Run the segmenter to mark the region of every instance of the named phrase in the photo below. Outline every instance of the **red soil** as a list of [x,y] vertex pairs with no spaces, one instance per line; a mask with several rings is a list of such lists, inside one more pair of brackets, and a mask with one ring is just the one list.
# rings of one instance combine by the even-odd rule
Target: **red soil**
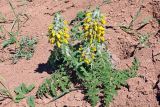
[[[137,39],[121,30],[117,25],[124,24],[128,24],[131,20],[131,16],[135,15],[135,13],[138,9],[140,5],[140,0],[111,0],[111,3],[107,4],[102,4],[102,0],[56,0],[58,1],[50,0],[34,0],[30,2],[28,0],[26,5],[21,6],[22,2],[15,0],[11,3],[16,7],[16,11],[20,12],[24,9],[23,14],[27,15],[29,20],[23,15],[20,17],[22,21],[20,31],[20,35],[27,35],[38,38],[38,43],[34,55],[32,59],[27,61],[25,60],[21,60],[16,64],[11,64],[11,61],[7,59],[10,57],[9,52],[15,47],[11,46],[0,52],[0,59],[4,61],[0,63],[0,75],[6,79],[6,83],[8,87],[12,90],[22,82],[29,84],[34,83],[36,87],[32,93],[30,94],[34,95],[38,87],[47,76],[49,76],[46,69],[45,64],[47,62],[52,46],[48,43],[47,32],[48,25],[51,23],[53,14],[58,11],[62,11],[62,14],[66,20],[71,21],[75,17],[77,12],[86,9],[89,5],[94,9],[97,5],[101,5],[100,7],[101,11],[105,14],[107,18],[108,26],[113,26],[113,29],[109,28],[107,29],[106,38],[108,42],[108,47],[113,56],[114,62],[119,69],[128,68],[126,67],[132,63],[133,57],[137,57],[141,63],[138,72],[139,76],[128,80],[128,88],[122,87],[118,91],[118,95],[114,97],[113,101],[110,105],[110,107],[159,107],[159,102],[156,96],[158,96],[158,91],[160,91],[160,85],[155,86],[158,81],[158,76],[160,73],[160,55],[158,55],[160,52],[160,35],[155,35],[158,30],[158,24],[154,18],[143,28],[139,30],[141,32],[146,33],[144,32],[152,33],[149,38],[149,47],[147,48],[137,49],[133,55],[132,54],[135,49],[134,45],[138,43]],[[76,91],[68,94],[52,103],[45,105],[50,99],[36,100],[36,107],[42,107],[40,106],[51,107],[60,107],[64,106],[73,107],[91,107],[83,98],[84,95],[80,91]],[[144,0],[141,13],[137,20],[136,20],[134,28],[138,28],[140,26],[139,24],[144,18],[148,17],[153,16],[153,0]],[[3,25],[9,30],[12,24],[10,23],[13,19],[14,15],[7,1],[8,0],[0,0],[0,12],[5,15],[8,21],[5,23],[0,23]],[[25,100],[17,104],[14,103],[9,100],[5,100],[0,106],[3,107],[27,107]],[[0,44],[2,41],[0,38]]]

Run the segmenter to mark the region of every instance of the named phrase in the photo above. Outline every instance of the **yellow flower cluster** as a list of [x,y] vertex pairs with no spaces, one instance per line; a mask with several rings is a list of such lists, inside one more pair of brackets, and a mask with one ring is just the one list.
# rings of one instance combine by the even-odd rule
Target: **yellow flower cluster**
[[85,39],[85,40],[89,41],[89,46],[82,48],[82,47],[81,45],[79,49],[81,53],[80,61],[84,61],[86,64],[90,64],[95,58],[96,53],[98,50],[97,45],[95,44],[100,43],[100,44],[103,43],[105,40],[104,36],[105,32],[105,28],[104,27],[106,23],[105,18],[102,14],[101,14],[99,9],[96,9],[96,10],[92,12],[88,12],[85,14],[85,18],[83,24],[84,35],[83,35]]
[[49,40],[51,44],[57,43],[55,44],[60,48],[62,44],[68,44],[68,40],[70,37],[69,32],[68,34],[69,29],[67,27],[67,22],[65,21],[60,22],[59,20],[59,23],[54,23],[54,22],[50,25],[48,29],[49,29]]
[[104,16],[100,14],[99,17],[96,17],[94,14],[94,12],[87,12],[86,15],[86,19],[85,17],[83,26],[84,32],[84,38],[85,38],[90,41],[90,45],[93,41],[94,40],[96,40],[100,43],[104,42],[105,40],[104,36],[105,32],[105,30],[104,26],[106,23],[105,18]]
[[80,61],[84,61],[86,64],[90,64],[92,60],[96,59],[95,58],[95,53],[97,50],[95,46],[93,45],[92,45],[89,47],[84,49],[83,47],[82,49],[82,44],[79,49],[79,50],[81,53]]

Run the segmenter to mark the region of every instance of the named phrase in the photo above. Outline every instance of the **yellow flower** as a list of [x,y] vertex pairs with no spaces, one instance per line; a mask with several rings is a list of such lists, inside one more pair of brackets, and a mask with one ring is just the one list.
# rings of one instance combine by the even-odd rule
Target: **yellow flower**
[[80,46],[79,51],[82,51],[84,49],[81,47]]
[[65,30],[63,31],[68,31],[70,30],[66,27],[62,28]]
[[95,57],[95,54],[93,52],[91,55],[92,59],[96,58]]
[[87,30],[84,35],[87,37],[89,34],[89,32]]
[[65,44],[68,44],[68,40],[66,39],[63,40]]
[[57,42],[57,45],[60,49],[61,45],[61,44],[58,40]]
[[84,51],[82,54],[82,57],[86,56],[85,55]]
[[64,33],[60,30],[59,33],[61,35]]
[[106,24],[106,20],[102,19],[101,22],[102,24]]
[[94,20],[94,25],[97,26],[97,22],[95,21]]
[[65,33],[64,36],[65,38],[69,38],[70,36],[70,35]]
[[54,29],[53,28],[53,24],[50,24],[48,28],[50,30]]
[[103,43],[105,40],[105,38],[103,37],[99,38],[102,40]]
[[96,32],[98,36],[101,34],[101,30],[98,29]]
[[91,21],[91,18],[87,18],[85,21],[86,23],[87,21],[87,23]]
[[90,61],[89,59],[85,59],[84,61],[87,65],[88,63],[89,65]]
[[100,17],[103,19],[105,19],[105,16],[103,15]]
[[90,38],[90,44],[92,44],[93,40],[93,38]]
[[91,12],[87,12],[86,15],[88,17],[89,17],[93,14]]
[[55,40],[55,38],[51,38],[50,41],[51,44],[54,44]]
[[91,48],[94,52],[96,51],[96,47],[95,46]]
[[99,30],[97,28],[97,26],[94,27],[95,31]]
[[84,30],[88,30],[89,29],[89,25],[88,24],[84,26]]
[[65,19],[64,23],[66,26],[68,24],[66,20]]
[[100,37],[98,37],[98,42],[100,42]]
[[80,45],[79,50],[80,51],[82,51],[83,50],[82,45]]
[[55,31],[53,29],[52,31],[52,36],[56,35],[55,34]]
[[101,31],[105,30],[105,28],[101,26],[100,27],[99,25],[98,30],[103,30]]
[[92,30],[90,30],[89,33],[90,37],[92,34]]
[[102,36],[104,35],[105,31],[103,31],[101,32]]
[[58,34],[56,35],[59,40],[61,36],[60,35],[60,34]]
[[106,30],[104,29],[106,28],[102,27],[102,31]]
[[98,33],[97,36],[97,38],[100,38],[101,34],[102,33]]

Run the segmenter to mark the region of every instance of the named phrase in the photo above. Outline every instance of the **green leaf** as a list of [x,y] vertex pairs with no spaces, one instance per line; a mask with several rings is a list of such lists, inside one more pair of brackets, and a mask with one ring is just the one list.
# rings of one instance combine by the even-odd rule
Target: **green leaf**
[[13,100],[17,103],[19,103],[21,100],[25,98],[25,95],[21,93],[21,94],[16,95],[15,100]]
[[81,21],[82,20],[85,18],[85,12],[81,11],[79,13],[78,11],[77,18],[77,19]]
[[27,94],[28,92],[28,90],[25,84],[23,83],[19,86],[21,87],[21,91],[23,94]]
[[16,41],[16,37],[14,36],[10,33],[10,39],[6,40],[3,42],[2,43],[2,47],[4,48],[11,44],[15,43]]
[[147,44],[149,39],[149,35],[147,34],[145,34],[141,36],[140,35],[139,42],[142,46],[146,46],[146,44]]
[[52,83],[51,86],[51,95],[56,96],[57,96],[56,89],[56,88]]
[[16,87],[14,90],[15,93],[18,94],[22,92],[21,88],[21,84],[20,86]]
[[2,46],[3,48],[7,47],[10,43],[10,40],[5,40],[7,41],[2,42]]
[[31,91],[36,87],[34,86],[36,85],[32,84],[30,85],[29,85],[27,89],[29,93]]
[[27,99],[27,103],[29,107],[35,107],[35,105],[34,96],[29,96]]
[[140,63],[138,59],[136,58],[135,57],[132,63],[132,65],[130,69],[132,71],[137,71],[139,69]]
[[33,56],[35,45],[37,44],[37,40],[34,38],[30,38],[27,36],[22,36],[19,42],[18,41],[19,45],[19,46],[16,50],[16,52],[13,57],[13,62],[16,63],[18,59],[22,58],[26,58],[24,59],[28,60]]
[[32,84],[27,87],[26,86],[23,82],[22,84],[21,84],[17,87],[16,87],[14,91],[15,91],[16,94],[26,94],[33,90],[35,86],[33,85],[35,84]]

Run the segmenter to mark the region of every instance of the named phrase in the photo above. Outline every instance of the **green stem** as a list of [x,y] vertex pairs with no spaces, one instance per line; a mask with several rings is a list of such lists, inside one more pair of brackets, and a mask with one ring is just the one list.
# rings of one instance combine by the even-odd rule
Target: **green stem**
[[0,81],[0,84],[5,88],[9,95],[8,94],[8,98],[12,99],[13,101],[14,99],[11,93],[8,88],[4,85],[5,84]]
[[8,0],[8,2],[14,14],[16,19],[14,21],[12,25],[11,30],[12,31],[17,21],[18,25],[17,32],[19,31],[19,16],[18,18],[19,14],[16,13],[14,8],[10,0]]
[[140,14],[142,7],[142,3],[143,5],[144,0],[141,0],[141,4],[137,12],[136,11],[136,15],[132,18],[132,20],[129,25],[128,28],[130,28],[134,25],[133,24]]

